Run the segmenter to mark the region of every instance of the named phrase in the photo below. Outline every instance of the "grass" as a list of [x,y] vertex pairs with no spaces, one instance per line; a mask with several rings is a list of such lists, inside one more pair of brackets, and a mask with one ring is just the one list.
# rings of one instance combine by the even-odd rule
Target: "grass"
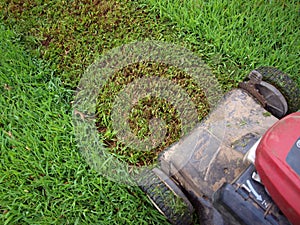
[[175,36],[164,26],[159,26],[153,17],[146,13],[144,9],[137,4],[126,1],[93,1],[85,0],[68,2],[66,1],[34,1],[12,1],[1,1],[0,8],[2,12],[2,17],[7,24],[18,32],[24,34],[21,41],[26,43],[44,59],[50,61],[53,67],[62,79],[65,85],[74,88],[77,84],[82,73],[97,57],[114,47],[136,40],[141,40],[148,38],[164,39],[164,34]]
[[[59,0],[53,1],[11,1],[5,0],[0,3],[0,17],[4,24],[15,33],[1,27],[1,75],[0,85],[1,91],[0,104],[3,109],[0,120],[1,142],[1,155],[0,198],[0,224],[88,224],[92,223],[111,224],[167,224],[162,216],[152,207],[138,188],[119,185],[102,177],[89,167],[78,151],[74,140],[71,119],[73,93],[85,69],[99,56],[108,52],[113,48],[137,40],[151,39],[175,43],[192,50],[208,64],[225,92],[237,85],[249,71],[261,65],[273,65],[290,74],[300,86],[299,55],[300,48],[299,5],[296,1],[265,1],[259,0],[244,2],[179,0],[99,1],[95,0],[63,1]],[[159,117],[167,121],[167,137],[155,152],[145,153],[124,146],[117,138],[112,127],[111,118],[111,107],[118,92],[125,86],[142,75],[166,77],[174,81],[187,92],[197,106],[199,120],[209,112],[201,90],[186,73],[168,65],[150,62],[142,62],[124,67],[114,75],[98,98],[98,118],[97,122],[100,138],[113,154],[133,165],[144,165],[154,162],[158,153],[180,137],[180,123],[176,111],[168,102],[152,98],[142,99],[133,109],[129,119],[130,125],[135,134],[141,138],[149,136],[148,119]]]
[[299,66],[300,42],[299,38],[300,32],[299,24],[300,16],[300,6],[298,1],[270,1],[258,0],[249,2],[241,1],[206,1],[188,0],[186,1],[174,0],[167,1],[143,0],[151,6],[153,11],[159,14],[161,18],[180,28],[179,36],[184,36],[186,40],[194,46],[195,50],[207,56],[216,63],[214,67],[227,72],[223,78],[226,83],[228,76],[233,77],[234,82],[242,79],[248,71],[257,67],[265,65],[274,66],[288,73],[300,84],[300,71]]
[[119,185],[104,178],[89,168],[79,153],[74,142],[71,118],[71,103],[73,92],[64,88],[59,78],[53,76],[53,70],[49,69],[49,65],[33,58],[18,44],[18,40],[12,31],[6,30],[1,25],[0,30],[0,47],[1,51],[0,84],[1,91],[0,102],[1,107],[0,128],[0,144],[1,148],[0,157],[1,161],[0,166],[1,171],[0,182],[0,224],[7,224],[145,224],[166,224],[162,216],[145,201],[144,195],[139,188]]
[[[48,1],[42,2],[36,1],[33,5],[31,1],[17,2],[3,1],[0,7],[2,11],[2,17],[8,26],[22,34],[20,38],[22,42],[36,55],[49,62],[50,66],[61,79],[65,87],[75,89],[84,70],[101,54],[105,53],[110,49],[136,40],[153,39],[158,39],[162,41],[175,42],[177,38],[175,28],[159,24],[155,15],[147,13],[147,8],[134,2],[122,1],[107,1],[103,2],[82,0],[78,2],[69,3],[62,1]],[[111,149],[111,153],[120,153],[121,158],[132,164],[138,165],[153,162],[156,158],[156,154],[150,153],[143,154],[139,151],[132,151],[116,142],[116,137],[111,130],[110,119],[110,113],[109,109],[115,95],[126,83],[118,84],[119,80],[123,77],[129,77],[128,80],[132,80],[138,76],[139,70],[144,74],[160,74],[167,66],[160,66],[154,63],[149,67],[146,62],[139,65],[133,65],[123,69],[115,76],[115,82],[111,83],[99,98],[99,120],[97,122],[102,139]],[[169,124],[168,132],[169,136],[156,152],[160,151],[165,148],[168,144],[177,140],[180,136],[175,134],[180,130],[179,124],[172,128],[174,122]],[[171,121],[173,117],[172,112],[166,115],[166,120]],[[198,97],[196,102],[200,109],[202,99]],[[180,71],[174,72],[171,67],[170,71],[164,72],[169,74],[180,73]],[[199,111],[199,117],[206,115],[206,109],[203,112]],[[159,108],[168,108],[163,102]],[[141,121],[145,117],[144,113],[140,113],[142,118]],[[136,130],[141,130],[140,126],[136,125]],[[200,88],[192,87],[193,91]],[[145,131],[143,136],[148,136]],[[144,125],[142,129],[147,130]],[[131,72],[133,68],[136,72]],[[191,83],[191,81],[186,81],[186,83]],[[156,70],[160,67],[160,71]],[[198,96],[202,95],[198,92]]]

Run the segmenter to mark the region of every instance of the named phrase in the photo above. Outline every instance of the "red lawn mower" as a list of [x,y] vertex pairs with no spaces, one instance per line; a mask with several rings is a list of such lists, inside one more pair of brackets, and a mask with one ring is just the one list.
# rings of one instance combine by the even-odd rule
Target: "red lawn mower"
[[261,67],[251,72],[246,81],[241,83],[238,89],[233,90],[225,95],[218,107],[189,134],[160,154],[158,167],[144,173],[138,182],[141,188],[148,196],[156,208],[174,225],[187,225],[197,223],[223,225],[227,224],[266,225],[300,225],[300,111],[300,92],[298,86],[285,74],[273,67]]

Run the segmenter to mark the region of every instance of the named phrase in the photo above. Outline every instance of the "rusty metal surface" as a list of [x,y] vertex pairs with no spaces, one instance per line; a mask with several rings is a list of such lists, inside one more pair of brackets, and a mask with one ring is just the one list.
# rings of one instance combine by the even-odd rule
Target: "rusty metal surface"
[[243,163],[244,152],[243,148],[234,147],[239,140],[246,137],[257,137],[263,135],[267,129],[275,123],[277,119],[265,111],[265,109],[244,91],[239,88],[227,93],[217,109],[212,112],[207,119],[203,121],[187,136],[167,149],[159,158],[159,162],[162,170],[169,176],[173,176],[184,189],[188,191],[191,195],[211,199],[213,193],[225,182],[231,182],[247,167]]

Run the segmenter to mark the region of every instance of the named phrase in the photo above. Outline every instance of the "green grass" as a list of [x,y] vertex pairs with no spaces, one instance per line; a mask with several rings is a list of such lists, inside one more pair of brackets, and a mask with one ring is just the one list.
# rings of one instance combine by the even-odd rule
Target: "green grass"
[[160,214],[147,203],[144,195],[138,188],[123,186],[109,181],[90,169],[81,156],[74,142],[71,118],[71,103],[73,92],[64,88],[59,78],[53,76],[53,70],[49,69],[49,65],[30,57],[19,44],[14,33],[0,26],[0,47],[1,51],[0,58],[0,88],[1,92],[0,101],[1,108],[0,127],[0,168],[1,172],[0,179],[0,224],[165,224],[164,220]]
[[[0,124],[1,145],[0,206],[0,223],[7,224],[103,224],[166,224],[165,220],[149,203],[142,192],[137,188],[119,185],[104,178],[89,167],[80,154],[74,140],[71,119],[73,93],[85,69],[98,57],[111,49],[136,40],[151,39],[175,43],[192,50],[208,64],[225,91],[235,87],[246,75],[250,70],[262,65],[273,65],[290,74],[300,84],[299,68],[300,42],[299,14],[300,6],[296,1],[216,1],[175,0],[103,1],[91,0],[69,1],[38,1],[13,1],[5,0],[0,2],[0,17],[5,26],[16,32],[14,33],[1,27],[1,47],[0,88],[2,94],[0,98],[1,113]],[[117,93],[127,84],[144,74],[169,78],[185,89],[198,107],[199,118],[205,116],[209,109],[205,103],[201,90],[186,73],[167,65],[156,63],[143,62],[128,66],[117,72],[103,90],[98,99],[98,126],[100,138],[113,154],[133,165],[143,165],[155,161],[157,154],[141,152],[128,148],[118,141],[112,128],[111,117],[111,107]],[[156,116],[163,118],[167,123],[167,139],[155,150],[160,151],[179,138],[180,123],[177,113],[169,103],[152,98],[141,100],[134,108],[129,119],[132,130],[141,138],[149,135],[148,120]]]
[[257,67],[267,65],[277,67],[289,74],[300,84],[300,70],[299,66],[300,62],[300,29],[299,25],[300,19],[300,6],[299,1],[268,1],[264,0],[246,1],[228,1],[224,0],[218,1],[211,0],[207,1],[189,0],[186,1],[176,0],[165,1],[161,0],[143,0],[152,7],[150,8],[155,12],[159,14],[161,18],[180,28],[179,36],[183,36],[187,41],[195,50],[207,56],[216,70],[220,69],[223,74],[221,82],[227,83],[230,76],[235,81],[242,79],[248,71]]
[[37,52],[42,58],[51,62],[53,68],[62,79],[65,85],[74,88],[77,84],[82,73],[98,56],[106,52],[112,48],[136,40],[142,40],[147,38],[160,39],[160,40],[169,39],[171,35],[175,40],[175,34],[171,32],[169,28],[165,26],[161,26],[156,21],[155,16],[147,14],[144,8],[133,2],[125,1],[91,1],[87,0],[73,1],[34,1],[24,0],[26,1],[1,1],[0,6],[2,17],[6,24],[21,34],[21,41],[27,43],[27,46]]
[[[102,2],[82,0],[78,2],[50,1],[41,2],[37,0],[33,5],[31,1],[18,2],[4,1],[0,5],[3,19],[7,25],[21,34],[20,39],[34,54],[49,62],[50,67],[55,71],[55,75],[61,78],[65,87],[75,89],[84,70],[101,54],[105,53],[110,49],[136,40],[153,39],[158,39],[162,41],[178,42],[175,29],[159,23],[155,15],[147,13],[147,8],[134,2],[122,1],[108,1]],[[97,124],[103,141],[111,148],[111,152],[117,154],[131,164],[144,164],[153,162],[156,158],[153,152],[143,153],[139,151],[131,150],[116,142],[116,137],[111,129],[110,112],[111,104],[116,94],[127,82],[119,82],[124,76],[128,80],[132,80],[137,77],[139,73],[151,75],[155,73],[160,74],[169,66],[160,66],[154,63],[150,66],[145,62],[138,65],[132,65],[125,68],[116,75],[99,98],[99,119]],[[160,151],[179,138],[180,125],[174,119],[174,113],[165,113],[165,120],[174,122],[169,122],[168,135],[164,143],[155,151]],[[197,91],[194,95],[196,105],[202,106],[199,89],[192,84],[191,93]],[[171,69],[164,74],[183,76],[182,72]],[[140,130],[148,130],[144,125],[136,124],[135,129],[138,134]],[[185,77],[186,81],[182,80],[183,86],[191,86],[191,79]],[[199,111],[200,118],[207,114],[207,110]],[[170,108],[165,104],[161,103],[157,108]],[[140,112],[141,120],[145,120],[145,112]],[[147,132],[143,132],[143,136],[147,136]],[[162,114],[160,111],[155,114]]]

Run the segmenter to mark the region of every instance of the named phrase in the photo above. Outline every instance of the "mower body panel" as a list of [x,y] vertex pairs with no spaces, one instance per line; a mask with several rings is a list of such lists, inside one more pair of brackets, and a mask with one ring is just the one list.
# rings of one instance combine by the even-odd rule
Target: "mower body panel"
[[218,107],[211,112],[207,119],[203,120],[190,134],[171,146],[159,156],[159,161],[160,167],[166,174],[174,179],[185,191],[198,210],[203,224],[215,224],[215,220],[220,216],[212,205],[212,195],[225,183],[231,183],[249,166],[243,162],[244,155],[251,147],[278,119],[273,116],[269,113],[245,91],[240,89],[235,89],[225,95]]
[[300,112],[296,112],[284,118],[276,123],[266,132],[257,148],[255,165],[263,183],[275,202],[282,211],[285,214],[292,224],[300,224]]

